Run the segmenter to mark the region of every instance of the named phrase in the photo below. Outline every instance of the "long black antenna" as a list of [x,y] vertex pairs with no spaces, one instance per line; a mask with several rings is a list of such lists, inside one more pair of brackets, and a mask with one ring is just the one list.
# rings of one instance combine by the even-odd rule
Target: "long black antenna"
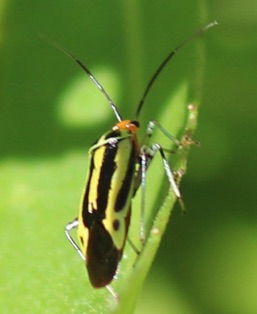
[[60,44],[50,39],[44,35],[41,35],[39,36],[46,40],[51,44],[62,51],[74,60],[88,75],[94,83],[103,94],[109,103],[118,121],[122,121],[123,120],[119,112],[117,107],[107,93],[103,87],[100,83],[89,70],[77,57],[64,47]]
[[172,51],[169,54],[161,64],[156,71],[150,80],[138,105],[136,113],[136,118],[138,117],[140,113],[144,103],[145,99],[149,92],[153,84],[158,76],[165,66],[180,49],[189,42],[196,37],[200,35],[209,29],[219,24],[215,21],[213,21],[195,32],[195,33],[183,41]]

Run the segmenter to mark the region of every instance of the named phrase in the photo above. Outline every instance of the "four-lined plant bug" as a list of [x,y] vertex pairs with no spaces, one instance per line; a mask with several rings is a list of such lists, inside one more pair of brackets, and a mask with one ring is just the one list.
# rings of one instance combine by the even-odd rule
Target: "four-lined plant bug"
[[[208,29],[216,25],[216,22],[212,22],[189,37],[181,43],[166,57],[152,77],[147,86],[137,108],[135,120],[123,120],[116,106],[102,86],[85,65],[64,47],[55,42],[49,41],[55,46],[63,51],[73,59],[89,76],[104,95],[111,107],[118,121],[111,129],[99,138],[89,151],[89,159],[88,174],[78,217],[65,227],[65,233],[69,241],[86,264],[90,281],[93,287],[98,288],[108,286],[112,280],[117,270],[118,264],[122,257],[124,246],[126,242],[130,222],[131,210],[131,202],[139,187],[142,188],[140,237],[144,241],[144,208],[146,177],[147,170],[155,154],[159,152],[163,162],[163,167],[168,180],[170,188],[175,194],[184,211],[184,206],[180,192],[170,165],[165,155],[165,149],[158,143],[149,144],[149,140],[156,127],[177,145],[180,145],[179,141],[170,134],[156,121],[149,121],[143,142],[139,143],[137,136],[137,131],[140,126],[138,118],[146,98],[154,82],[164,67],[181,48],[191,40]],[[69,232],[74,228],[78,229],[78,237],[80,245],[78,245]]]

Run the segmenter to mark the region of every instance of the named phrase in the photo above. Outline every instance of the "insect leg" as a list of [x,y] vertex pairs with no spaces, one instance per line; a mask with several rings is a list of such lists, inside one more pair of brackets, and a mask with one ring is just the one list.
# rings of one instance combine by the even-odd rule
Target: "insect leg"
[[182,196],[179,189],[175,179],[174,174],[168,161],[165,155],[164,150],[160,144],[157,143],[153,144],[148,148],[148,152],[147,156],[149,160],[148,163],[149,166],[151,160],[152,160],[156,153],[157,152],[159,152],[161,156],[165,173],[166,173],[166,176],[169,182],[170,187],[176,196],[178,200],[182,210],[182,213],[186,213],[184,212],[186,211],[184,203],[182,199]]
[[135,188],[134,195],[141,184],[141,197],[140,232],[140,239],[143,243],[145,239],[145,225],[144,221],[145,213],[145,208],[146,186],[146,173],[149,166],[156,152],[159,151],[161,155],[166,175],[169,181],[170,185],[175,193],[181,205],[182,210],[184,211],[184,205],[182,201],[180,192],[175,181],[174,176],[172,172],[168,162],[165,156],[164,151],[171,153],[174,151],[162,148],[159,144],[155,144],[150,147],[148,143],[156,127],[177,146],[179,146],[181,142],[177,139],[165,129],[155,120],[148,122],[145,137],[142,144],[140,153],[139,168],[135,177]]
[[131,137],[131,134],[130,134],[123,136],[111,137],[102,141],[99,143],[92,145],[89,151],[89,153],[90,153],[95,150],[107,144],[114,144],[118,142],[127,138]]
[[[175,194],[180,204],[183,213],[185,213],[185,206],[183,202],[182,197],[176,182],[173,172],[169,163],[165,155],[164,151],[171,153],[174,151],[167,149],[163,148],[160,144],[156,143],[156,144],[151,145],[147,154],[147,168],[149,167],[150,163],[154,156],[157,151],[159,151],[162,159],[165,172],[171,187]],[[149,121],[146,132],[145,142],[147,143],[149,139],[153,133],[155,128],[157,127],[162,133],[172,141],[174,142],[177,147],[182,145],[181,141],[177,139],[157,122],[156,120],[152,120],[154,121]],[[196,142],[191,140],[191,144]]]
[[141,204],[140,223],[140,239],[143,243],[145,240],[145,207],[146,187],[146,172],[148,167],[148,163],[147,156],[145,150],[146,146],[142,146],[141,151],[141,156],[140,154],[141,160],[140,166],[141,186]]
[[[65,228],[65,234],[67,238],[71,244],[77,252],[81,258],[85,261],[86,259],[84,255],[74,240],[70,234],[70,231],[73,229],[78,227],[78,218],[75,219],[67,224]],[[107,285],[106,288],[112,296],[113,296],[116,300],[118,296],[114,290],[113,290],[111,286]]]
[[70,234],[70,231],[73,229],[78,227],[78,218],[75,219],[67,224],[65,227],[65,234],[67,238],[71,244],[77,252],[81,258],[85,261],[85,257],[84,255],[77,244],[74,240]]
[[164,128],[163,128],[161,124],[160,124],[155,120],[151,120],[153,121],[149,121],[147,127],[145,136],[143,144],[146,145],[154,132],[154,131],[156,127],[168,138],[177,146],[180,146],[181,144],[181,142],[170,133]]
[[140,254],[140,250],[138,249],[128,235],[127,240],[128,242],[133,251],[138,255]]

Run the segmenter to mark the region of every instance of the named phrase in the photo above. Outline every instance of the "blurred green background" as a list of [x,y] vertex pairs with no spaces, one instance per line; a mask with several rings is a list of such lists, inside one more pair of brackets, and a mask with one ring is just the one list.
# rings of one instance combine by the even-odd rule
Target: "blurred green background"
[[[80,270],[69,269],[69,260],[78,258],[67,247],[63,234],[63,226],[76,215],[86,169],[84,155],[93,141],[114,123],[112,113],[101,94],[77,67],[61,53],[38,37],[42,33],[63,44],[84,61],[117,103],[124,117],[132,117],[147,80],[160,61],[170,49],[204,23],[216,19],[220,26],[208,32],[203,39],[206,46],[206,66],[198,129],[195,138],[201,142],[201,148],[193,147],[190,154],[188,172],[183,181],[182,190],[188,210],[186,217],[182,217],[178,206],[174,212],[154,264],[143,289],[136,313],[210,313],[257,313],[257,212],[254,203],[256,199],[256,169],[257,63],[257,2],[253,0],[244,1],[236,0],[229,1],[213,0],[193,2],[189,0],[153,2],[147,1],[33,1],[0,1],[0,53],[1,57],[0,86],[0,173],[1,193],[0,202],[1,268],[0,285],[1,313],[72,313],[73,291],[66,279],[73,275],[82,288]],[[177,86],[189,72],[187,55],[191,46],[187,46],[163,74],[149,96],[142,115],[145,120],[154,118],[159,106],[173,87]]]

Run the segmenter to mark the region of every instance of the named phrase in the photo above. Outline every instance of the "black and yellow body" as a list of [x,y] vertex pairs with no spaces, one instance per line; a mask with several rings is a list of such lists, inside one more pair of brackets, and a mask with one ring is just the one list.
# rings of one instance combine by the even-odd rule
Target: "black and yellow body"
[[136,133],[139,124],[135,121],[126,120],[118,123],[108,132],[103,135],[91,148],[89,152],[89,167],[85,190],[82,199],[78,220],[78,235],[82,252],[86,259],[86,264],[90,280],[92,285],[97,288],[108,285],[114,276],[123,252],[124,245],[126,240],[130,219],[132,197],[134,192],[135,172],[139,156],[139,151]]
[[[170,149],[165,149],[158,143],[148,143],[156,127],[178,147],[181,143],[167,131],[156,121],[149,121],[143,142],[139,146],[136,133],[139,127],[139,122],[132,120],[123,120],[117,108],[102,86],[84,64],[66,49],[57,43],[52,42],[55,46],[63,51],[73,59],[89,76],[108,101],[118,121],[111,130],[103,135],[91,148],[89,152],[89,164],[88,175],[82,199],[78,218],[67,224],[65,228],[65,234],[72,245],[86,264],[92,286],[96,288],[107,287],[115,297],[113,290],[108,286],[114,277],[121,259],[129,227],[131,212],[131,202],[138,188],[142,186],[141,200],[140,237],[143,243],[145,238],[144,229],[144,218],[146,183],[146,172],[156,152],[160,153],[165,174],[169,182],[169,186],[181,204],[182,209],[184,209],[182,198],[171,167],[165,155]],[[146,97],[156,79],[164,67],[181,48],[192,39],[218,23],[212,22],[182,42],[173,50],[167,56],[157,69],[147,85],[136,111],[136,120],[141,111]],[[70,233],[73,228],[78,228],[79,246],[74,240]]]

